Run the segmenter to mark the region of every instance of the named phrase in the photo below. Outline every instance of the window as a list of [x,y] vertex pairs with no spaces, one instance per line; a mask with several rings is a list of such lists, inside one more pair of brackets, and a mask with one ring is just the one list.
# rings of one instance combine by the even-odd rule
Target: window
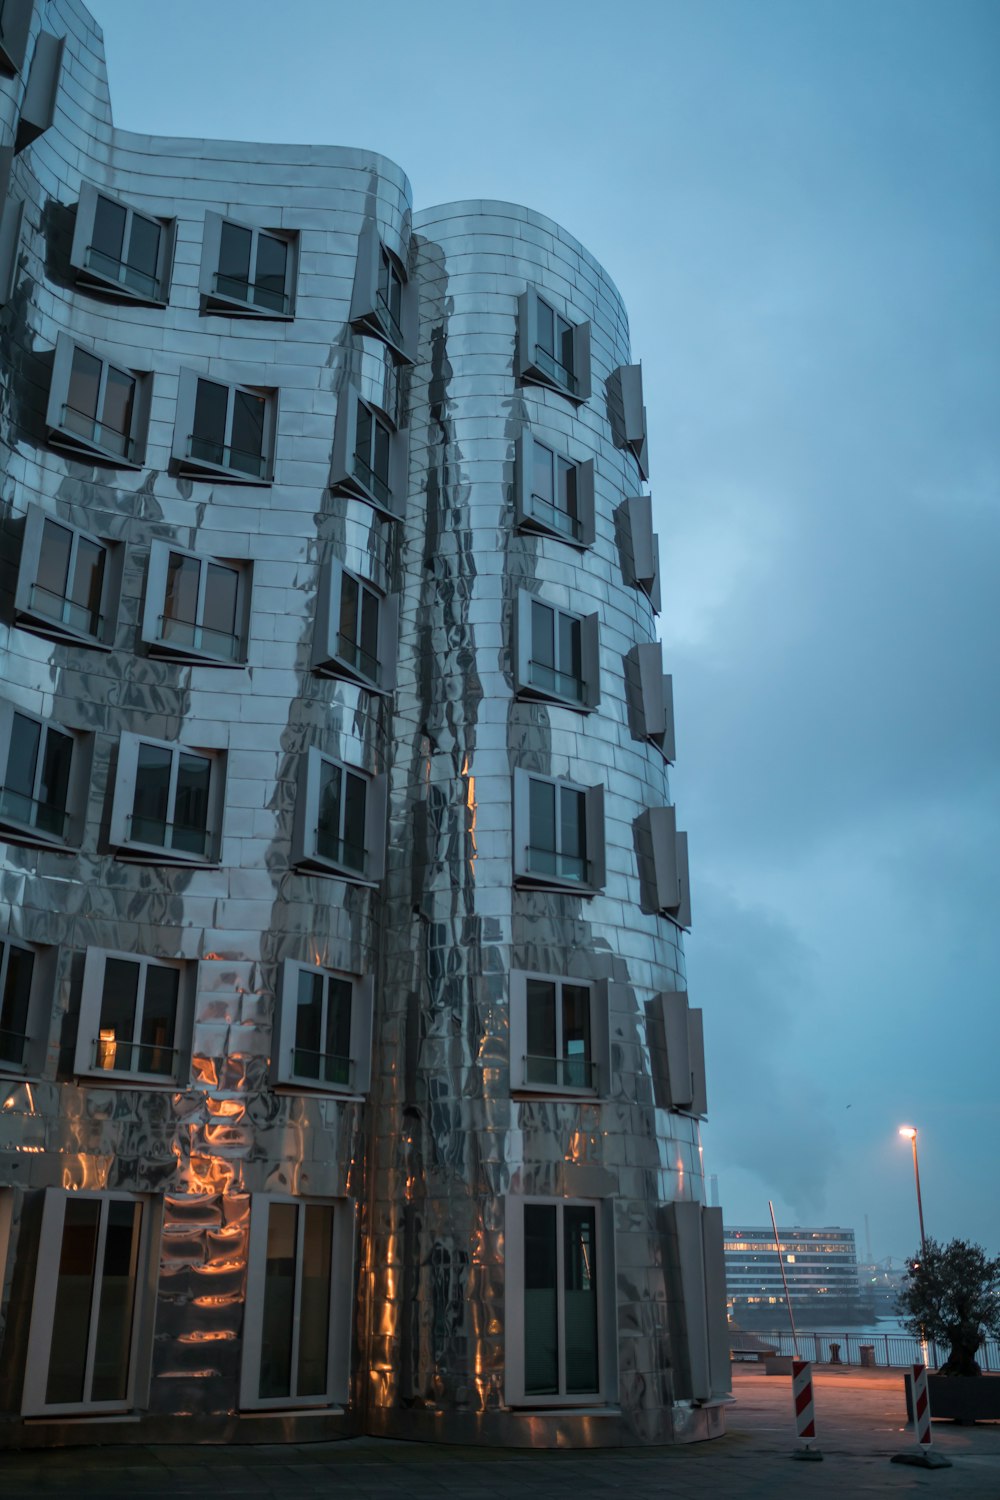
[[654,1096],[657,1107],[703,1117],[707,1115],[707,1100],[702,1010],[690,1007],[686,992],[662,992],[646,1003],[647,1033],[649,1038]]
[[19,1069],[24,1065],[31,1037],[29,1021],[31,1007],[35,957],[33,949],[4,937],[0,942],[0,1068],[11,1067]]
[[94,456],[116,467],[142,467],[150,392],[150,376],[137,373],[74,343],[66,334],[58,334],[46,419],[49,438],[52,443]]
[[335,431],[331,488],[364,500],[389,518],[399,518],[404,513],[406,493],[406,446],[404,433],[396,430],[382,410],[361,398],[354,386],[346,386],[339,396]]
[[593,460],[577,463],[526,433],[519,440],[516,466],[517,482],[517,522],[520,527],[556,537],[578,547],[590,547],[594,540],[594,505]]
[[675,758],[674,712],[671,675],[663,673],[662,645],[658,640],[635,645],[624,659],[631,734],[637,739],[646,739],[658,746],[667,761],[672,763]]
[[273,476],[274,448],[277,413],[277,394],[275,390],[226,383],[201,377],[189,370],[180,371],[172,459],[181,473],[206,474],[236,482],[269,485]]
[[188,1033],[191,1010],[190,997],[194,968],[185,963],[91,949],[86,954],[74,1066],[75,1073],[81,1076],[99,1076],[109,1081],[184,1082],[188,1073],[181,1045]]
[[614,1344],[613,1204],[609,1201],[526,1199],[510,1197],[507,1203],[506,1263],[506,1303],[507,1397],[512,1406],[549,1406],[612,1401],[616,1396],[616,1355]]
[[76,270],[78,281],[96,290],[140,303],[163,306],[167,303],[174,234],[173,222],[161,219],[135,209],[86,182],[81,187],[71,254],[71,263]]
[[387,597],[370,581],[350,572],[336,560],[331,560],[321,576],[313,645],[313,668],[326,674],[349,678],[377,691],[390,692],[395,684],[396,649],[398,632],[398,599],[394,596]]
[[586,710],[596,708],[600,700],[599,671],[599,636],[598,615],[579,616],[547,603],[522,589],[517,595],[516,636],[517,690],[521,694]]
[[632,453],[635,459],[640,476],[644,481],[649,476],[646,409],[644,404],[641,364],[620,366],[612,373],[607,382],[608,407],[615,445]]
[[530,287],[518,298],[518,348],[517,375],[520,380],[544,385],[579,402],[587,400],[591,391],[590,358],[590,324],[586,321],[574,324],[547,297],[543,297],[535,288]]
[[50,1187],[45,1193],[25,1372],[22,1410],[25,1415],[120,1412],[141,1403],[140,1386],[148,1380],[150,1318],[153,1302],[154,1207],[150,1199],[119,1192],[64,1191]]
[[62,521],[56,521],[32,504],[27,510],[15,602],[18,623],[41,634],[106,649],[111,647],[114,624],[113,609],[118,593],[121,557],[119,548]]
[[283,966],[279,1012],[275,1025],[272,1076],[275,1083],[330,1092],[367,1093],[370,1087],[371,1065],[373,982],[370,976],[359,977],[289,960]]
[[24,203],[9,191],[14,152],[12,146],[0,147],[0,307],[4,306],[12,299],[24,213]]
[[232,316],[290,319],[294,316],[294,304],[297,236],[284,231],[246,226],[207,211],[205,219],[200,285],[203,311],[223,313]]
[[687,834],[676,829],[676,810],[673,806],[646,808],[636,821],[637,846],[644,908],[670,916],[681,928],[691,926],[691,911],[688,860]]
[[570,782],[516,770],[514,785],[514,873],[517,883],[542,887],[582,890],[588,894],[604,886],[603,786],[581,787]]
[[313,746],[307,753],[305,795],[299,794],[296,806],[296,823],[293,838],[293,862],[321,872],[335,873],[359,883],[377,884],[383,877],[385,857],[386,796],[385,775],[373,776],[323,754]]
[[251,1202],[240,1404],[245,1409],[276,1407],[321,1407],[346,1403],[348,1398],[350,1326],[355,1299],[353,1265],[354,1208],[347,1200],[327,1201],[256,1195]]
[[661,605],[659,570],[659,536],[653,532],[652,498],[646,494],[627,498],[614,514],[623,575],[625,581],[644,592],[649,597],[655,612],[659,612]]
[[142,637],[155,653],[209,665],[239,665],[246,660],[250,595],[250,567],[247,563],[206,557],[160,542],[152,543],[143,620]]
[[609,988],[606,982],[512,971],[510,977],[510,1064],[512,1089],[547,1094],[590,1094],[608,1092],[609,1031]]
[[33,6],[30,0],[0,0],[0,70],[10,75],[17,75],[24,62]]
[[0,702],[0,827],[9,841],[57,847],[81,841],[90,775],[91,736],[85,736],[14,707],[9,702]]
[[182,745],[125,734],[121,735],[110,825],[110,841],[120,857],[156,863],[213,863],[219,860],[223,802],[224,758],[220,752],[190,748]]
[[378,227],[374,219],[367,219],[360,235],[350,315],[351,325],[360,331],[380,338],[398,359],[411,362],[415,355],[416,334],[415,319],[416,306],[414,292],[409,285],[403,264],[379,238]]

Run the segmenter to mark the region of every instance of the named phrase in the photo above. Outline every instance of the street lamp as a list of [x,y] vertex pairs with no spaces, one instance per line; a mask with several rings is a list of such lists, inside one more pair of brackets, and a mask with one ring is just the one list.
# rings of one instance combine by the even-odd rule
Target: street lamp
[[913,1161],[915,1179],[922,1257],[926,1252],[926,1241],[923,1216],[917,1150],[917,1128],[910,1126],[899,1127],[899,1135],[910,1140],[912,1145]]

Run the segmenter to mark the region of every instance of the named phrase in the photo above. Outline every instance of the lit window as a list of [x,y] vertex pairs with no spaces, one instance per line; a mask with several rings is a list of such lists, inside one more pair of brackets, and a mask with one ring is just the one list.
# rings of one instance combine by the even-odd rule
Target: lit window
[[520,527],[558,538],[575,546],[588,547],[594,542],[594,506],[593,461],[576,462],[525,433],[519,441],[516,467],[517,481],[517,522]]
[[350,316],[351,323],[357,330],[380,338],[400,360],[412,361],[415,351],[415,298],[402,263],[379,238],[377,223],[372,219],[367,219],[360,234]]
[[224,757],[220,752],[190,748],[173,742],[156,741],[130,734],[121,735],[110,827],[110,841],[121,857],[152,863],[217,863],[220,853],[224,767]]
[[71,263],[76,270],[78,282],[104,293],[148,304],[166,306],[173,244],[173,223],[139,211],[89,184],[82,184],[71,253]]
[[353,1206],[348,1202],[282,1198],[257,1194],[252,1198],[244,1322],[240,1404],[244,1408],[331,1406],[348,1400],[350,1331],[354,1298],[352,1271],[354,1226]]
[[548,604],[522,589],[517,598],[516,632],[517,688],[522,695],[565,704],[582,709],[594,709],[600,700],[598,614],[580,616]]
[[585,321],[574,323],[559,310],[551,300],[530,286],[518,299],[518,348],[517,371],[519,379],[551,388],[579,403],[590,396],[590,323]]
[[137,373],[74,343],[66,334],[58,334],[46,418],[50,442],[98,458],[114,466],[138,468],[142,466],[148,409],[150,376]]
[[110,647],[114,622],[113,609],[117,598],[119,550],[101,539],[48,516],[33,504],[27,510],[15,602],[18,623],[39,633],[59,639],[106,648]]
[[301,788],[296,807],[296,822],[293,840],[293,863],[332,874],[360,883],[377,884],[384,873],[386,801],[385,777],[369,775],[311,748],[307,754],[305,796]]
[[399,518],[405,509],[406,471],[406,447],[404,434],[394,428],[383,411],[361,398],[354,387],[348,386],[339,396],[335,431],[331,484],[334,489],[362,499],[390,518]]
[[582,787],[561,779],[539,776],[517,769],[514,782],[515,878],[519,883],[552,888],[577,889],[589,893],[604,887],[603,787]]
[[181,370],[179,380],[173,458],[180,472],[205,473],[243,483],[270,483],[273,476],[274,442],[277,413],[277,392],[271,389],[225,383],[201,377],[188,370]]
[[513,971],[510,976],[510,1064],[512,1089],[552,1094],[591,1094],[607,1092],[607,1072],[609,1055],[608,988],[607,983]]
[[294,311],[295,269],[297,241],[296,235],[277,230],[251,227],[228,220],[213,212],[207,212],[205,218],[200,286],[204,311],[238,316],[291,319]]
[[150,1259],[155,1243],[152,1201],[129,1193],[49,1190],[44,1199],[21,1411],[26,1415],[125,1412],[144,1401],[143,1386],[148,1383],[150,1299]]
[[0,701],[0,825],[9,841],[56,846],[79,842],[82,832],[89,779],[89,752],[93,740]]
[[365,1094],[370,1088],[372,1008],[373,985],[370,976],[358,977],[288,960],[284,966],[272,1069],[274,1082],[312,1090]]
[[142,636],[155,652],[211,665],[238,665],[246,660],[250,595],[250,567],[247,563],[206,557],[160,542],[152,543]]
[[321,580],[313,645],[313,667],[329,675],[345,677],[382,692],[392,691],[395,680],[396,646],[398,631],[398,598],[387,597],[369,581],[349,571],[338,560],[332,560],[324,570]]
[[187,1072],[181,1045],[188,1031],[191,1011],[190,994],[193,967],[180,962],[91,949],[86,954],[74,1066],[77,1075],[106,1077],[108,1081],[183,1082]]

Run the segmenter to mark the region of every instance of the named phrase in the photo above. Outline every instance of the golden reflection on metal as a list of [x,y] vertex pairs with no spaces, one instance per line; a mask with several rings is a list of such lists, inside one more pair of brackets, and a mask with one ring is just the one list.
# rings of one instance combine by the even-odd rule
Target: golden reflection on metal
[[101,1028],[99,1032],[96,1062],[97,1067],[104,1070],[113,1070],[115,1066],[117,1050],[117,1037],[113,1028]]

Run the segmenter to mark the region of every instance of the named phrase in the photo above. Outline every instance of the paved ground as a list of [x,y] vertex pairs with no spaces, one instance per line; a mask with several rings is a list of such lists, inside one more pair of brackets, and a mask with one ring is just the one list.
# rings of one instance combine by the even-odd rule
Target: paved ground
[[688,1447],[576,1453],[462,1449],[364,1439],[295,1447],[139,1447],[93,1448],[0,1455],[1,1500],[31,1500],[52,1495],[107,1500],[217,1500],[240,1496],[284,1500],[335,1495],[357,1500],[549,1500],[673,1500],[850,1500],[865,1495],[960,1496],[970,1500],[1000,1500],[1000,1423],[965,1427],[935,1423],[934,1447],[954,1462],[951,1469],[923,1471],[889,1463],[892,1453],[915,1447],[911,1429],[906,1429],[900,1372],[816,1371],[816,1415],[823,1463],[793,1462],[790,1380],[737,1366],[727,1438]]

